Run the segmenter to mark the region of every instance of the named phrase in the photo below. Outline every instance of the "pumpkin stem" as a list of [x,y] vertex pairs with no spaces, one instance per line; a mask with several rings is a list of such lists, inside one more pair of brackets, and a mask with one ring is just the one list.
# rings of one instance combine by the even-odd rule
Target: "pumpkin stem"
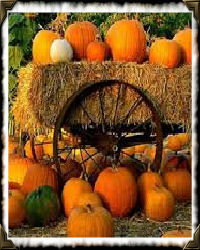
[[86,206],[87,211],[88,213],[92,213],[93,212],[93,208],[92,208],[91,204],[88,203]]

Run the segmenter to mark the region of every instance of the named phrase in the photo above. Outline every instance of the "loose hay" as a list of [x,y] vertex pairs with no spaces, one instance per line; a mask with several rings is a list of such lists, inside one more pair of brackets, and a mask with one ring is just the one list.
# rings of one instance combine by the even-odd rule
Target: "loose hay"
[[[101,63],[95,62],[90,63],[84,61],[78,62],[61,63],[48,65],[41,65],[29,64],[19,72],[19,86],[18,95],[13,107],[13,111],[15,118],[20,124],[22,128],[30,129],[34,127],[38,124],[44,128],[53,128],[59,113],[69,98],[71,96],[82,87],[88,83],[94,82],[98,82],[102,80],[121,80],[140,87],[144,89],[159,106],[167,122],[172,123],[180,123],[191,127],[191,66],[186,65],[173,69],[166,69],[159,66],[146,63],[142,64],[137,64],[133,62],[126,63],[122,62],[105,61]],[[97,111],[98,99],[96,95],[94,98],[85,103],[87,110],[91,110],[91,114],[95,114],[96,121],[100,121],[100,112]],[[83,116],[83,112],[77,109],[77,112],[73,114],[73,118],[74,122],[85,123],[89,122]],[[136,122],[141,122],[148,118],[149,113],[145,111],[147,107],[143,107],[137,113],[137,118]],[[112,108],[113,102],[112,98],[106,98],[107,109]],[[122,105],[121,113],[125,113],[125,107]],[[107,114],[108,120],[114,109]],[[128,92],[127,90],[124,98],[128,98]],[[113,94],[113,88],[110,93]]]
[[[168,221],[164,222],[158,222],[147,220],[143,214],[138,210],[133,213],[132,217],[118,218],[114,218],[114,237],[161,237],[163,232],[176,229],[180,227],[184,230],[185,229],[191,230],[191,203],[183,204],[176,204],[174,216]],[[50,226],[42,227],[31,227],[26,224],[16,229],[9,229],[9,237],[66,237],[66,232],[67,220],[63,215],[58,218],[57,224],[53,225],[53,222]]]

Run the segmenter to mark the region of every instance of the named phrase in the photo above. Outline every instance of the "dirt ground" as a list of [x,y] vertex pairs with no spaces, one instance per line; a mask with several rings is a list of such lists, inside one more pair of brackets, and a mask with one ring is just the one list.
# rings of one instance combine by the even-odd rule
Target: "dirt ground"
[[[184,203],[182,204],[177,204],[175,208],[175,212],[173,217],[169,221],[165,222],[158,222],[152,221],[146,218],[144,214],[136,207],[134,212],[129,217],[121,218],[114,218],[114,237],[161,237],[163,232],[169,230],[173,230],[178,228],[185,229],[191,229],[192,224],[191,221],[192,215],[191,207],[191,203]],[[51,225],[43,227],[31,227],[27,224],[22,225],[20,228],[14,229],[9,229],[9,237],[67,237],[66,232],[67,220],[65,216],[61,215],[58,219],[56,223],[52,223]]]

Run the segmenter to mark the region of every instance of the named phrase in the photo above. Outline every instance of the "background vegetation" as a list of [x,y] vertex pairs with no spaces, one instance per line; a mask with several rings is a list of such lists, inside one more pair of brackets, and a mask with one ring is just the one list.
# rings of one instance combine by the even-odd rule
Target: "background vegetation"
[[[9,18],[9,84],[8,82],[9,90],[9,109],[17,93],[18,80],[17,78],[18,70],[32,60],[32,41],[37,32],[41,29],[49,29],[49,23],[57,17],[57,13],[39,13],[34,17],[28,17],[22,13],[10,13]],[[148,45],[150,45],[152,40],[156,37],[165,37],[171,39],[177,31],[186,27],[191,27],[191,13],[68,13],[66,25],[67,26],[75,21],[80,21],[87,20],[92,22],[99,28],[102,38],[104,39],[107,31],[114,22],[121,19],[137,19],[142,22],[145,30],[148,36]],[[9,111],[9,118],[12,118],[12,116]]]

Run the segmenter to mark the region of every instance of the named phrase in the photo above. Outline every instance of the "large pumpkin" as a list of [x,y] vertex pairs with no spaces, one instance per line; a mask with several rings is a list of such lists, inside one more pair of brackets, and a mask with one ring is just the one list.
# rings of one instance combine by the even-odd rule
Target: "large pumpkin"
[[26,195],[28,194],[40,186],[47,185],[51,186],[57,193],[58,189],[58,184],[57,175],[55,171],[51,168],[52,167],[47,165],[36,163],[34,164],[28,168],[26,175],[23,182],[22,189],[23,193]]
[[104,61],[106,54],[106,47],[105,43],[99,41],[96,41],[92,42],[88,44],[86,53],[87,55],[87,60],[90,61],[97,61],[101,62]]
[[47,64],[52,63],[52,60],[50,55],[50,51],[52,43],[55,39],[59,39],[59,35],[49,30],[40,30],[36,35],[33,41],[33,49],[32,47],[33,59],[34,63],[43,64]]
[[106,35],[106,43],[110,46],[112,55],[114,61],[134,61],[138,63],[142,63],[144,61],[146,53],[146,37],[145,32],[142,25],[139,21],[135,20],[122,20],[115,22],[108,31]]
[[69,217],[67,224],[67,236],[70,237],[112,237],[113,235],[114,230],[113,225],[113,220],[111,215],[105,208],[101,207],[95,207],[88,204],[89,205],[77,207],[73,209]]
[[140,202],[141,202],[142,208],[144,207],[144,202],[148,191],[157,185],[164,186],[162,178],[157,172],[153,172],[149,169],[148,171],[139,176],[138,180],[137,181],[138,194]]
[[149,62],[153,64],[158,64],[163,66],[166,68],[174,68],[179,66],[181,57],[181,51],[179,45],[174,40],[162,39],[158,39],[151,45],[149,55]]
[[27,172],[28,168],[34,164],[34,161],[30,159],[26,158],[22,158],[21,156],[17,155],[9,155],[8,162],[8,181],[11,182],[15,182],[19,184],[20,185],[22,185],[25,176]]
[[8,207],[9,208],[8,215],[9,228],[13,228],[17,227],[21,225],[25,219],[25,212],[24,203],[25,199],[23,194],[18,190],[9,190],[9,194]]
[[182,30],[177,33],[177,35],[176,33],[173,39],[174,40],[180,45],[181,49],[182,58],[182,62],[187,64],[191,64],[192,58],[192,30],[188,28],[189,29]]
[[52,221],[56,220],[59,214],[60,210],[60,205],[58,197],[54,190],[49,186],[40,186],[26,197],[25,206],[27,217],[28,222],[33,226],[44,226],[48,224]]
[[170,157],[169,158],[165,165],[163,169],[163,172],[174,171],[179,170],[177,169],[181,169],[188,170],[190,173],[191,171],[191,166],[189,160],[186,156],[182,155],[172,155],[174,156]]
[[191,199],[191,190],[192,186],[191,179],[191,174],[187,171],[183,169],[179,169],[177,170],[165,172],[163,176],[165,185],[173,194],[175,198],[178,202],[183,202],[190,201]]
[[171,192],[164,187],[159,185],[158,185],[156,186],[155,186],[151,189],[147,191],[144,202],[145,203],[144,210],[145,213],[147,217],[148,218],[152,220],[159,221],[166,221],[170,218],[171,218],[174,212],[175,202],[174,198]]
[[92,188],[88,182],[83,180],[80,178],[72,178],[68,181],[67,181],[64,187],[63,192],[63,198],[65,213],[66,216],[70,216],[69,215],[71,211],[76,205],[78,199],[83,193],[87,192],[92,192]]
[[105,205],[109,210],[113,216],[120,217],[127,216],[132,210],[135,207],[137,198],[137,188],[136,184],[135,179],[130,170],[124,167],[119,167],[116,169],[111,168],[113,167],[108,167],[103,170],[99,175],[95,184],[95,190],[99,195]]
[[96,26],[90,22],[88,21],[84,21],[80,22],[76,22],[68,26],[65,32],[65,39],[71,44],[73,51],[74,55],[74,59],[80,60],[86,58],[86,52],[88,44],[96,39],[97,34],[99,34],[99,32]]

